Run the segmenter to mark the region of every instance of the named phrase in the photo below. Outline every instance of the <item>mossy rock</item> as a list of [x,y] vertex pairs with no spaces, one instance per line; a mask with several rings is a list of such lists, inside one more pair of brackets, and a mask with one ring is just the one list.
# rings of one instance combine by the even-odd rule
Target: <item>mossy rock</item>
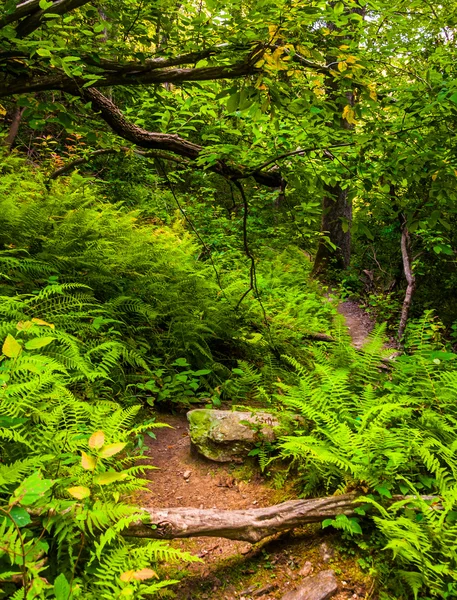
[[276,439],[274,428],[279,426],[279,421],[274,415],[264,412],[258,412],[254,413],[248,412],[202,409],[195,409],[187,413],[190,429],[191,442],[198,453],[209,459],[219,462],[241,462],[261,440],[271,442]]

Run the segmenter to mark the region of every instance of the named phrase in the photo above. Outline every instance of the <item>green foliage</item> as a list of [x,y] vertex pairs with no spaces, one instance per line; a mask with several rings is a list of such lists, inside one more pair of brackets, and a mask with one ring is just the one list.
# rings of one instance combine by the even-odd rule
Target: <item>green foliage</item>
[[54,285],[34,294],[0,298],[2,353],[0,360],[0,424],[1,454],[0,479],[0,574],[3,597],[74,599],[123,597],[127,594],[140,599],[157,592],[172,581],[152,583],[146,581],[158,577],[150,565],[163,560],[194,560],[190,556],[156,541],[146,543],[126,541],[121,534],[131,523],[146,520],[140,509],[125,500],[145,484],[142,474],[150,467],[137,464],[142,455],[135,451],[134,437],[151,427],[151,423],[135,424],[140,406],[123,407],[113,399],[113,377],[122,362],[137,366],[136,359],[121,341],[95,342],[88,335],[84,342],[41,317],[58,316],[79,304],[79,314],[73,313],[71,323],[80,322],[78,333],[85,332],[84,323],[101,313],[97,304],[87,302],[83,285]]
[[[294,459],[303,482],[302,493],[308,495],[356,490],[367,495],[364,500],[381,514],[373,518],[384,540],[385,550],[391,550],[397,566],[397,574],[411,589],[416,597],[419,590],[426,590],[434,597],[450,598],[457,583],[455,575],[457,532],[455,525],[457,463],[455,457],[455,433],[457,421],[457,355],[448,352],[436,338],[437,325],[430,314],[409,329],[408,344],[412,352],[385,362],[390,352],[383,349],[383,328],[378,328],[371,336],[369,343],[359,352],[348,346],[346,340],[341,340],[328,352],[316,347],[313,353],[314,368],[308,373],[295,360],[289,359],[301,375],[298,385],[283,386],[287,394],[276,399],[293,411],[301,414],[304,420],[301,430],[283,438],[280,445],[282,458]],[[360,526],[353,526],[350,520],[342,516],[324,523],[354,533],[361,533]],[[406,499],[383,506],[383,502],[392,498],[397,494],[412,495]],[[429,499],[420,499],[419,494],[429,495]],[[363,516],[366,508],[357,510]]]

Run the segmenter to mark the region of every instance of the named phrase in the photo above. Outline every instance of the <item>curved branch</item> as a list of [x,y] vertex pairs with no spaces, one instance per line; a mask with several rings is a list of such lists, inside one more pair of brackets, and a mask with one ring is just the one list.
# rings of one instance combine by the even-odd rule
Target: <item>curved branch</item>
[[80,165],[86,163],[100,155],[115,154],[119,152],[123,152],[125,153],[132,152],[146,158],[159,158],[170,161],[176,162],[185,166],[189,165],[189,162],[185,160],[165,153],[157,152],[146,153],[127,147],[120,147],[122,148],[102,149],[96,150],[87,156],[76,159],[67,163],[52,173],[48,179],[51,180],[57,179],[58,177],[70,172]]
[[[84,100],[91,102],[94,110],[98,112],[103,120],[121,137],[143,148],[168,151],[183,157],[194,160],[198,158],[203,147],[175,134],[166,134],[148,131],[141,128],[128,121],[116,105],[97,90],[86,88],[79,93]],[[230,165],[223,161],[219,161],[213,165],[209,169],[229,179],[237,180],[247,176],[243,168]],[[258,171],[252,175],[258,183],[274,188],[280,187],[282,180],[279,172]]]
[[312,151],[325,151],[329,148],[335,148],[353,146],[355,145],[355,142],[348,143],[336,144],[324,147],[316,146],[311,147],[304,149],[299,149],[278,155],[275,157],[266,161],[260,165],[252,169],[246,176],[249,176],[257,171],[262,170],[280,160],[293,156],[305,154]]

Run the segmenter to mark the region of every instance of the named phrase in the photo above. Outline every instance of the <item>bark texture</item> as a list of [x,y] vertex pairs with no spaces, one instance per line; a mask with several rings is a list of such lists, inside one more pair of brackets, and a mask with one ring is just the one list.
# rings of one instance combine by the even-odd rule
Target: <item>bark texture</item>
[[22,115],[25,109],[23,108],[17,107],[14,113],[8,134],[4,140],[4,145],[7,146],[8,150],[11,151],[19,130],[20,122],[21,124]]
[[306,500],[295,500],[265,508],[229,511],[213,509],[179,508],[159,509],[149,508],[143,509],[149,513],[150,523],[157,526],[153,530],[150,525],[139,523],[130,526],[125,535],[136,537],[163,539],[185,538],[203,536],[218,537],[255,543],[276,533],[311,523],[334,517],[338,514],[353,515],[357,494],[353,493],[344,495]]
[[[295,500],[264,508],[237,510],[232,511],[215,509],[177,508],[143,508],[149,514],[150,524],[138,522],[131,525],[122,534],[128,537],[137,537],[157,539],[171,539],[207,536],[223,538],[254,543],[277,533],[329,518],[333,518],[340,514],[350,516],[354,515],[359,495],[355,492],[342,495],[304,500]],[[436,496],[420,496],[423,501],[436,501]],[[406,500],[406,496],[394,496],[390,501]],[[440,508],[434,504],[433,508]]]
[[322,202],[322,215],[321,230],[336,247],[335,249],[323,240],[319,244],[315,259],[313,271],[316,274],[324,272],[327,268],[331,259],[336,269],[344,269],[349,266],[351,254],[351,238],[349,229],[343,230],[343,223],[351,224],[352,220],[352,204],[348,198],[348,191],[342,189],[341,185],[338,184],[334,186],[325,186],[326,192]]

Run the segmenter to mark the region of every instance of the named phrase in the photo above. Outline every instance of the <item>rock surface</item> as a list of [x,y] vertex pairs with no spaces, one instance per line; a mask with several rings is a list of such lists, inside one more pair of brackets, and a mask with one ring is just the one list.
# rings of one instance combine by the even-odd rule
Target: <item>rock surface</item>
[[338,590],[338,584],[334,573],[331,569],[326,571],[322,571],[316,575],[305,578],[300,586],[284,595],[281,600],[327,600],[333,596]]
[[274,441],[275,437],[274,427],[279,425],[278,419],[269,413],[261,412],[256,413],[206,409],[196,409],[188,412],[187,416],[190,427],[190,438],[195,449],[202,455],[209,459],[219,462],[241,462],[256,445],[260,440]]

